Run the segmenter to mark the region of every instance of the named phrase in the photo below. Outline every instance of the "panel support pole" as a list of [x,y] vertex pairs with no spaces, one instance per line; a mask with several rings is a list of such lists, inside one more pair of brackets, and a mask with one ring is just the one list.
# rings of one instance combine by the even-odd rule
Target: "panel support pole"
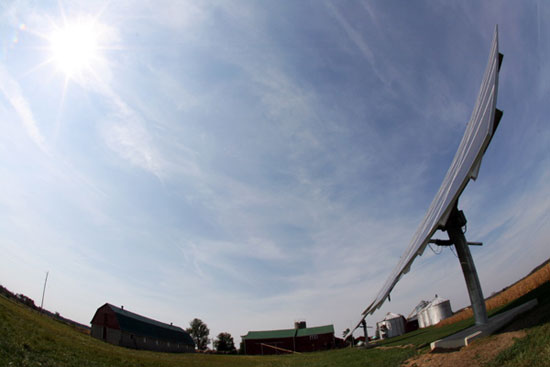
[[464,234],[461,228],[466,224],[466,220],[462,211],[458,210],[455,204],[445,227],[451,241],[454,243],[463,273],[472,307],[476,325],[480,325],[487,324],[488,319],[485,302],[475,265]]
[[369,345],[368,344],[368,336],[366,320],[364,318],[361,323],[362,327],[363,327],[365,342],[365,346]]

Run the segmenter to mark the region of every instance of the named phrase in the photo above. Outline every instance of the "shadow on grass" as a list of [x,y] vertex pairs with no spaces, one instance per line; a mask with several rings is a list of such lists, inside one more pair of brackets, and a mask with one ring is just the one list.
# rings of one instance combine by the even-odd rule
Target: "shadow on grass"
[[407,344],[408,340],[409,341],[413,342],[410,344],[416,344],[415,342],[417,338],[418,337],[431,331],[430,329],[418,329],[418,330],[404,334],[401,336],[392,338],[378,343],[378,345],[383,346],[389,346],[395,344]]
[[550,322],[550,282],[543,283],[544,284],[512,302],[496,312],[494,315],[507,311],[536,298],[539,305],[526,313],[519,315],[510,323],[504,326],[498,333],[513,331],[517,331],[522,329],[536,327]]

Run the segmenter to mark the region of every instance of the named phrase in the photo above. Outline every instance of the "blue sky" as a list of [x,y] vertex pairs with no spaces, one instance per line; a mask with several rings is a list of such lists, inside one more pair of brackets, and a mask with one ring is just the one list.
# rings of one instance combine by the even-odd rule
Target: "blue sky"
[[[475,102],[487,60],[495,23],[499,25],[501,51],[504,55],[497,105],[505,114],[483,161],[478,180],[468,185],[459,204],[469,220],[467,239],[484,242],[484,247],[472,249],[485,296],[506,286],[549,257],[550,192],[549,65],[550,6],[545,2],[402,2],[324,1],[165,2],[161,1],[5,2],[0,7],[0,178],[0,284],[40,301],[45,272],[50,272],[44,307],[86,324],[105,301],[157,319],[186,327],[195,316],[209,324],[212,336],[227,330],[237,339],[249,330],[289,328],[296,319],[306,319],[309,325],[335,324],[337,335],[356,323],[399,260],[439,187],[461,139]],[[451,300],[453,310],[467,305],[468,299],[459,263],[449,249],[437,256],[427,250],[392,291],[392,300],[366,320],[372,324],[390,311],[408,314],[421,299],[431,299],[436,293]],[[96,47],[81,69],[69,73],[52,45],[53,34],[73,24],[92,24]]]

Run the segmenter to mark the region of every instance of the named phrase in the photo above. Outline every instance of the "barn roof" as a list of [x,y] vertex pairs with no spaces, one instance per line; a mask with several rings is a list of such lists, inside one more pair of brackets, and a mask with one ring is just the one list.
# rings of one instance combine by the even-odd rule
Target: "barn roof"
[[310,328],[294,329],[270,330],[266,331],[249,331],[246,335],[242,336],[243,341],[244,340],[271,339],[286,338],[300,337],[305,336],[325,334],[330,333],[334,333],[334,329],[333,325],[325,325],[327,326],[314,327]]
[[188,333],[179,327],[163,323],[137,314],[107,303],[106,305],[114,312],[119,323],[121,330],[143,336],[156,338],[164,340],[172,340],[185,343],[185,344],[194,346],[194,341]]
[[334,329],[333,325],[325,325],[327,326],[323,326],[308,328],[298,329],[297,332],[296,337],[308,336],[313,335],[318,335],[323,334],[334,333]]
[[241,337],[245,340],[262,339],[289,338],[294,338],[296,330],[294,329],[285,329],[283,330],[278,330],[256,331],[249,331],[246,336]]

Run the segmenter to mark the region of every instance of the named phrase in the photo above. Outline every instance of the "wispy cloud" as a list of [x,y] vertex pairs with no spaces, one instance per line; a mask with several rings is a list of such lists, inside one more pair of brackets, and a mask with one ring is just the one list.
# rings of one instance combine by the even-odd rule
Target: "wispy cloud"
[[[324,1],[327,8],[345,32],[349,39],[357,48],[369,64],[373,71],[383,84],[390,90],[391,85],[390,80],[384,73],[379,70],[377,63],[375,54],[367,42],[366,35],[362,34],[353,27],[351,23],[347,21],[345,17],[335,5],[330,1]],[[367,6],[367,14],[372,15]]]
[[101,96],[112,109],[99,124],[100,133],[108,147],[125,161],[154,175],[161,181],[165,180],[169,175],[167,162],[158,148],[147,122],[142,115],[124,101],[111,85],[112,81],[110,77],[112,73],[111,68],[107,63],[100,64],[101,73],[95,73],[90,76],[73,80],[90,93],[95,93]]
[[23,126],[29,137],[43,152],[48,153],[49,150],[38,126],[29,103],[24,96],[22,91],[18,83],[8,72],[4,65],[0,64],[0,89],[5,97],[17,114]]
[[[112,25],[108,25],[104,23],[110,16],[103,13],[110,7],[92,7],[86,10],[92,14],[83,13],[82,5],[60,4],[58,9],[64,17],[57,19],[33,11],[32,16],[33,25],[44,28],[41,33],[47,35],[51,28],[62,27],[64,22],[69,21],[87,16],[93,19],[99,49],[91,62],[90,68],[70,77],[66,76],[65,87],[63,98],[70,84],[74,84],[91,94],[100,95],[111,109],[99,123],[100,134],[109,148],[123,159],[133,165],[153,174],[162,181],[168,176],[167,162],[158,148],[148,123],[138,111],[130,106],[117,92],[113,86],[113,68],[118,70],[122,65],[112,60],[113,53],[120,53],[126,46],[122,44],[120,32]],[[12,104],[16,105],[29,133],[39,145],[44,146],[43,139],[40,135],[27,104],[19,98],[20,93],[13,82],[8,84],[9,92],[14,95]],[[56,135],[59,131],[62,117],[57,116]],[[66,107],[63,99],[60,106],[61,114]]]
[[166,165],[161,155],[155,147],[148,130],[142,119],[133,111],[126,108],[122,108],[113,114],[103,122],[102,131],[102,135],[108,147],[122,158],[133,165],[138,167],[155,175],[161,180],[165,179],[168,173],[166,171]]
[[[334,323],[339,334],[354,323],[394,267],[420,221],[452,158],[479,86],[471,52],[486,54],[482,36],[488,21],[503,14],[510,28],[502,43],[517,50],[532,34],[544,40],[544,22],[522,34],[514,31],[523,27],[515,11],[494,12],[489,4],[477,15],[466,5],[441,5],[418,10],[384,4],[324,2],[324,6],[305,2],[242,3],[123,1],[104,4],[71,2],[63,5],[66,17],[82,13],[98,14],[115,46],[86,78],[71,80],[61,113],[44,103],[59,76],[45,66],[19,80],[14,71],[22,57],[35,58],[34,48],[16,47],[0,68],[0,113],[21,123],[9,125],[0,147],[6,184],[0,201],[6,209],[0,216],[9,225],[0,245],[8,256],[9,270],[0,270],[11,283],[17,262],[34,255],[27,268],[55,267],[60,282],[52,284],[51,303],[87,322],[95,308],[107,300],[162,320],[185,323],[194,316],[203,318],[214,332],[229,331],[236,337],[250,329],[290,327],[293,318],[306,317],[310,325]],[[499,285],[490,276],[511,263],[510,256],[522,256],[520,272],[534,261],[525,257],[548,254],[542,243],[549,210],[544,176],[533,173],[548,166],[544,115],[535,101],[544,97],[544,74],[525,58],[512,58],[509,74],[502,73],[501,93],[505,117],[522,122],[511,126],[504,120],[485,158],[479,181],[468,188],[460,202],[471,222],[468,237],[488,243],[475,255],[491,287]],[[372,320],[387,311],[408,313],[417,301],[438,293],[451,298],[454,306],[468,303],[458,262],[449,250],[436,257],[428,249],[396,287],[392,299]],[[59,9],[34,5],[26,25],[34,29],[50,26]],[[50,155],[44,154],[56,115],[62,125]],[[90,299],[93,306],[66,299],[66,289],[77,289],[79,299]],[[513,244],[525,239],[536,244],[522,255]],[[43,276],[37,270],[16,285],[34,282]],[[521,171],[511,176],[502,162]],[[100,289],[88,281],[98,278],[105,286]],[[520,107],[525,115],[519,117],[511,111]],[[14,27],[20,26],[18,17],[11,18]],[[528,89],[538,98],[524,97]]]

